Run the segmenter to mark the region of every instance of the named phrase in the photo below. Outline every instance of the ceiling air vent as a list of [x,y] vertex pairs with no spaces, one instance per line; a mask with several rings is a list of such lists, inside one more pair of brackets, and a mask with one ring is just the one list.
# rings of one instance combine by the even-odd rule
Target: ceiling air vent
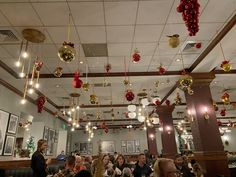
[[15,42],[19,41],[19,40],[15,34],[14,35],[13,31],[9,30],[0,30],[0,42],[5,42],[3,43],[8,42]]
[[107,57],[108,55],[108,53],[107,44],[103,43],[105,44],[82,44],[83,49],[85,54],[85,57]]
[[196,42],[194,41],[187,41],[183,44],[182,48],[182,52],[191,52],[196,51],[196,46],[195,48]]

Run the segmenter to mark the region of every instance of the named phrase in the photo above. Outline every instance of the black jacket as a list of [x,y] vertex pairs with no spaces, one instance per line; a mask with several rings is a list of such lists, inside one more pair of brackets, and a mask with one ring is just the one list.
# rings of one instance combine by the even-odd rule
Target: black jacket
[[33,177],[45,177],[47,176],[46,169],[47,165],[46,164],[45,159],[41,152],[37,151],[32,155],[31,162],[31,167],[33,171]]
[[141,177],[146,176],[144,177],[149,177],[152,172],[152,169],[146,164],[142,167],[139,166],[138,163],[137,163],[133,172],[134,177]]

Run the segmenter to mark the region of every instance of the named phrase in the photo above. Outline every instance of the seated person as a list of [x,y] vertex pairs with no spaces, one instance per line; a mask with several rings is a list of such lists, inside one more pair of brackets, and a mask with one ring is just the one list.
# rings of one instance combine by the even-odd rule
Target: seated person
[[75,157],[73,156],[69,156],[66,160],[65,168],[66,169],[62,170],[54,175],[54,177],[74,177],[75,175],[74,171],[73,171],[75,164]]
[[61,152],[56,158],[58,161],[65,161],[66,160],[66,156],[63,150]]
[[133,172],[133,176],[136,177],[149,177],[152,172],[152,170],[146,163],[146,158],[144,154],[142,153],[140,154],[139,154],[138,158],[138,162],[136,163],[135,168]]

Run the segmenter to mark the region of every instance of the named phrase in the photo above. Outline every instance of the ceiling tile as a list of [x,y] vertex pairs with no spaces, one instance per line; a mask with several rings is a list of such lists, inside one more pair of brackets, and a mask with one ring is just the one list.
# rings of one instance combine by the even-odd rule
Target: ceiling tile
[[174,0],[165,1],[167,0],[160,0],[156,1],[140,1],[138,15],[137,24],[164,24],[172,5],[173,1]]
[[142,56],[152,56],[154,53],[154,51],[157,45],[157,43],[135,43],[132,50],[134,51],[136,47],[137,48],[141,55]]
[[81,42],[82,43],[106,43],[106,39],[105,26],[92,26],[94,27],[89,26],[87,27],[77,27],[79,34]]
[[[231,15],[235,10],[236,8],[236,1],[234,0],[223,0],[225,1],[219,0],[213,0],[215,1],[210,1],[208,2],[206,7],[200,17],[199,21],[202,22],[226,22],[226,21]],[[225,8],[222,8],[223,7]]]
[[156,55],[162,56],[163,55],[170,55],[178,53],[179,51],[180,46],[182,46],[182,43],[180,42],[179,46],[175,48],[171,48],[168,43],[169,42],[161,42],[160,41],[159,46],[156,51],[155,54]]
[[132,39],[134,30],[134,26],[107,26],[107,42],[110,43],[128,42],[132,42]]
[[55,3],[57,2],[50,3],[46,2],[48,3],[33,3],[33,6],[39,15],[41,19],[45,26],[65,25],[68,25],[69,21],[69,10],[67,5],[65,1],[65,3]]
[[[121,1],[123,2],[105,2],[105,9],[106,21],[106,25],[134,25],[135,23],[135,19],[136,15],[137,7],[138,2],[132,1],[127,2]],[[127,15],[128,14],[130,15]]]
[[163,29],[163,25],[137,25],[135,31],[135,37],[134,41],[137,42],[154,42],[158,41],[159,38],[162,30]]
[[69,2],[70,8],[71,9],[73,18],[76,25],[105,25],[104,18],[103,3],[101,2]]
[[10,25],[6,18],[0,13],[0,26],[10,26]]
[[[4,45],[6,46],[4,47],[5,46],[1,47],[0,45],[0,50],[1,56],[0,57],[3,58],[8,58],[12,57],[11,53],[7,52],[9,51],[5,49],[9,46]],[[19,52],[18,53],[19,55]]]
[[106,65],[107,61],[107,57],[87,57],[88,66],[91,67],[96,67],[97,66],[103,68],[103,72],[104,70],[104,66]]
[[55,45],[49,44],[45,44],[42,46],[41,53],[42,51],[42,56],[46,58],[51,58],[49,57],[54,58],[58,57],[57,52],[58,54],[58,50]]
[[[46,28],[48,32],[54,43],[61,44],[65,41],[67,41],[68,27],[48,27]],[[71,28],[70,37],[70,42],[74,43],[78,43],[79,41],[79,40],[74,27]]]
[[119,56],[123,57],[126,56],[130,56],[131,52],[131,44],[108,44],[108,54],[109,58],[111,56]]
[[[29,3],[9,3],[7,4],[1,4],[0,9],[8,19],[14,27],[15,26],[40,26],[42,25],[37,15],[32,7]],[[16,14],[17,11],[17,16]]]

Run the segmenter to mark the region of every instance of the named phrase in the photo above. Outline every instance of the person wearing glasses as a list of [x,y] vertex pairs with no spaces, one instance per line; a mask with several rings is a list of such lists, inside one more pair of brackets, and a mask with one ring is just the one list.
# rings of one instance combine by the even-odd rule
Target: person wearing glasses
[[154,170],[153,177],[182,177],[182,174],[177,170],[173,160],[171,159],[164,158],[160,158],[158,159],[157,159],[154,165]]

